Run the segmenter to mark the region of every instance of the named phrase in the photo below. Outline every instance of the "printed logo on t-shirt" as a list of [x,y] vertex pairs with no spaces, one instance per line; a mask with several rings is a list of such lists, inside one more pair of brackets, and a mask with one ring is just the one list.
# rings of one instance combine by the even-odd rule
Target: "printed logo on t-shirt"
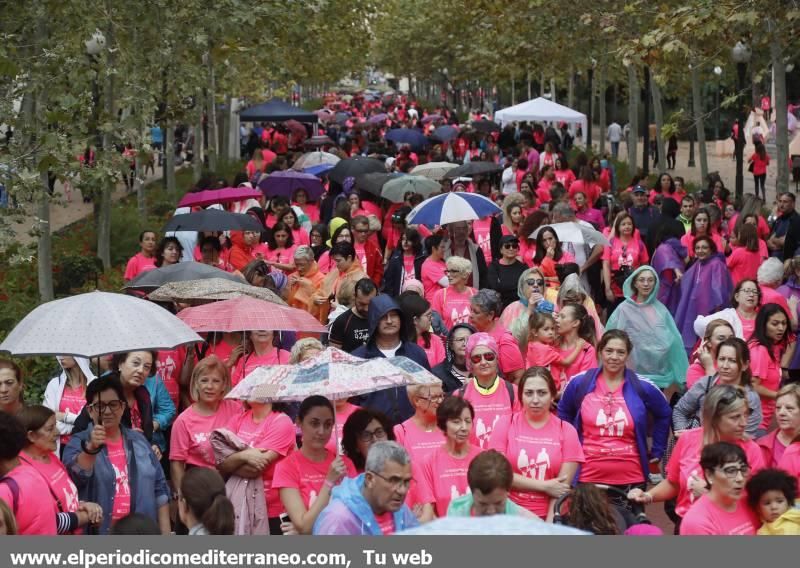
[[486,448],[490,437],[499,419],[500,415],[495,415],[493,420],[491,426],[487,426],[480,416],[477,420],[475,430],[479,445],[482,450]]
[[369,339],[369,329],[353,329],[353,337],[356,342],[361,344],[366,345]]
[[175,362],[171,355],[168,355],[165,361],[157,360],[156,365],[157,372],[165,383],[171,381],[174,372],[176,368]]
[[129,482],[127,468],[120,470],[116,465],[112,464],[113,469],[115,474],[115,480],[116,494],[125,496],[130,494]]
[[517,464],[521,474],[532,479],[543,481],[546,479],[546,475],[551,463],[549,453],[543,447],[534,460],[530,459],[525,449],[522,448],[518,457]]
[[309,510],[312,507],[318,496],[317,492],[313,490],[311,490],[309,494],[309,502],[308,506]]
[[457,499],[462,496],[471,493],[471,492],[468,486],[465,489],[464,494],[460,493],[458,489],[455,485],[451,485],[450,496],[451,501]]
[[459,312],[457,308],[452,308],[450,315],[450,319],[452,322],[452,326],[463,323],[469,323],[470,309],[467,305],[462,312]]
[[610,405],[605,408],[600,408],[597,415],[596,424],[598,426],[600,435],[608,437],[622,437],[624,429],[628,424],[628,419],[623,409],[618,405],[615,410]]
[[192,436],[196,444],[203,444],[207,442],[209,438],[209,434],[206,432],[196,432],[192,434]]

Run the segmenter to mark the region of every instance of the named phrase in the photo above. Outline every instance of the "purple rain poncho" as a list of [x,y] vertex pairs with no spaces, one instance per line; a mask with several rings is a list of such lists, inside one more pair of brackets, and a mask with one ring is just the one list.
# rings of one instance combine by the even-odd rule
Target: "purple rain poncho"
[[664,278],[667,271],[685,271],[685,265],[684,260],[687,256],[687,250],[677,238],[669,238],[655,249],[651,263],[656,272],[660,282],[658,294],[658,299],[674,317],[677,311],[681,295],[681,287],[679,282],[675,282],[674,277]]

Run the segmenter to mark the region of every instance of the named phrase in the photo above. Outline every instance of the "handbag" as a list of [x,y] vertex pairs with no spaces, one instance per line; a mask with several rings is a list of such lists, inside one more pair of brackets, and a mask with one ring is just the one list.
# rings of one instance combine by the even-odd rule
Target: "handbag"
[[748,167],[748,171],[752,173],[754,170],[754,162],[751,161]]

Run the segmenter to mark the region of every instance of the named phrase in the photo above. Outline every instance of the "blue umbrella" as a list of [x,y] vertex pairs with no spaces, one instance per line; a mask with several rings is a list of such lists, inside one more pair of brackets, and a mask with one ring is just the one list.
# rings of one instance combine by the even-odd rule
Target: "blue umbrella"
[[397,144],[407,144],[414,148],[422,148],[430,144],[429,140],[418,130],[405,128],[392,129],[385,135],[385,139],[393,142]]
[[324,193],[324,188],[319,178],[312,174],[290,170],[273,172],[265,177],[259,182],[258,186],[264,193],[268,197],[283,196],[291,199],[295,191],[302,188],[307,192],[309,200],[316,201]]
[[441,141],[446,142],[456,138],[458,136],[459,130],[453,126],[447,125],[442,125],[444,126],[437,127],[432,134],[431,137]]
[[309,174],[319,177],[325,174],[332,169],[335,165],[326,163],[312,166],[303,169],[303,172]]
[[388,117],[388,115],[384,113],[380,113],[371,117],[367,120],[367,123],[371,125],[376,125],[386,121]]
[[429,225],[430,226],[443,225],[460,221],[467,221],[481,219],[500,212],[501,210],[492,200],[478,194],[463,192],[451,192],[427,199],[415,207],[406,218],[408,223]]

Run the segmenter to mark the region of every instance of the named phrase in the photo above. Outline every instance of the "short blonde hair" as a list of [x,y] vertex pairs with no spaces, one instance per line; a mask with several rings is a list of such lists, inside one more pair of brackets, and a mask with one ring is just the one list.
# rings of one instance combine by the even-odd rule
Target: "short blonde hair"
[[446,265],[448,270],[456,271],[462,273],[468,273],[472,271],[472,265],[471,261],[462,257],[458,256],[450,256],[446,261]]
[[290,354],[289,364],[296,364],[301,362],[306,359],[306,355],[308,351],[315,350],[323,351],[325,349],[321,342],[318,339],[309,337],[300,339],[292,346]]
[[231,380],[229,371],[225,364],[215,355],[211,355],[198,362],[193,371],[190,382],[190,397],[196,402],[199,398],[199,390],[197,383],[200,377],[210,372],[218,372],[222,377],[225,383],[224,390],[225,395],[231,390]]
[[16,520],[12,510],[4,500],[0,499],[0,517],[2,517],[6,530],[6,535],[12,536],[17,534],[18,530]]

